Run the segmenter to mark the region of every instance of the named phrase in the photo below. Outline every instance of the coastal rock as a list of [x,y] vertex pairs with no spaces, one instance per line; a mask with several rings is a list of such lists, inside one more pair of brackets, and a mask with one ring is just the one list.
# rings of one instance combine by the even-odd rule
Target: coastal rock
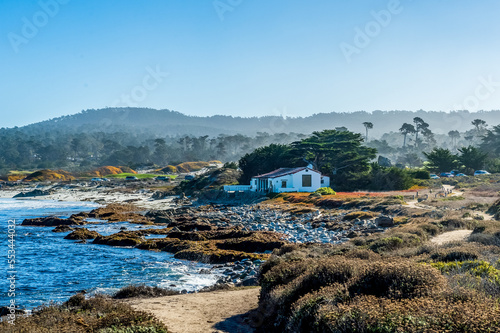
[[151,224],[152,222],[149,218],[139,213],[140,209],[132,204],[111,204],[104,207],[101,207],[93,210],[87,214],[86,213],[87,217],[105,220],[109,222],[129,222],[139,224]]
[[135,232],[125,231],[120,231],[120,232],[107,236],[99,236],[94,239],[93,244],[101,244],[113,246],[132,246],[134,247],[140,245],[144,240],[140,237]]
[[60,225],[58,226],[51,231],[56,233],[61,232],[67,232],[72,231],[75,229],[67,225]]
[[169,216],[155,216],[154,219],[154,223],[157,224],[170,224],[174,222],[176,220]]
[[378,227],[393,227],[394,225],[394,220],[393,218],[388,216],[383,215],[376,218],[375,222]]
[[78,240],[94,239],[101,236],[101,235],[95,231],[88,230],[87,228],[78,228],[63,238],[65,239]]
[[50,190],[44,190],[37,189],[27,192],[22,192],[17,194],[12,198],[28,197],[45,196],[50,195],[54,193],[54,191]]
[[64,219],[52,216],[50,217],[46,217],[29,219],[25,219],[21,224],[21,225],[26,226],[52,226],[73,225],[77,225],[82,224],[82,221],[78,221],[70,218],[68,219]]

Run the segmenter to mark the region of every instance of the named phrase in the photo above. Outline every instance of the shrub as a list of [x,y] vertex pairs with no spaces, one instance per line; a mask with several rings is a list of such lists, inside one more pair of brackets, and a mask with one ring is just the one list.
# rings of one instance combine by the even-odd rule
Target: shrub
[[403,243],[402,239],[398,237],[392,236],[393,237],[388,237],[382,238],[376,241],[372,244],[370,248],[374,251],[378,253],[388,251],[394,250],[398,248],[402,247]]
[[441,251],[434,253],[430,256],[431,259],[438,262],[451,262],[455,261],[474,260],[478,258],[478,253],[474,251],[470,251],[457,249],[452,249],[454,250]]
[[150,314],[140,311],[133,310],[130,305],[112,300],[103,296],[97,296],[86,300],[83,294],[77,294],[61,305],[52,305],[40,307],[34,310],[31,316],[16,316],[15,325],[11,325],[6,321],[0,322],[0,331],[5,333],[24,332],[117,332],[164,333],[168,333],[167,329],[160,321]]
[[363,211],[354,211],[356,212],[351,212],[345,215],[343,219],[348,221],[356,219],[364,220],[367,219],[371,219],[379,215],[378,213]]
[[322,195],[336,195],[336,193],[332,188],[328,187],[322,187],[315,191],[315,193],[318,193]]
[[130,285],[122,288],[113,295],[113,299],[137,298],[151,298],[156,297],[176,295],[180,294],[180,292],[162,288],[154,286],[138,285]]
[[468,260],[466,261],[443,262],[431,263],[430,265],[438,269],[445,274],[450,274],[454,272],[460,271],[464,271],[469,273],[475,276],[488,279],[488,280],[497,284],[500,286],[500,270],[490,263],[483,260]]
[[430,172],[427,170],[416,170],[412,172],[411,173],[412,177],[416,179],[420,179],[424,180],[426,179],[430,179]]

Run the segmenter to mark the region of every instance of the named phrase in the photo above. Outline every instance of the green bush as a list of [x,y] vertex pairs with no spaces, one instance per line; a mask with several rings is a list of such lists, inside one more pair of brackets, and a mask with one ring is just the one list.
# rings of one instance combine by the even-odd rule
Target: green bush
[[430,172],[427,170],[414,170],[416,171],[412,171],[411,174],[413,178],[418,179],[425,180],[430,179]]
[[328,187],[322,187],[315,191],[315,193],[318,193],[322,195],[336,195],[336,193],[332,188]]

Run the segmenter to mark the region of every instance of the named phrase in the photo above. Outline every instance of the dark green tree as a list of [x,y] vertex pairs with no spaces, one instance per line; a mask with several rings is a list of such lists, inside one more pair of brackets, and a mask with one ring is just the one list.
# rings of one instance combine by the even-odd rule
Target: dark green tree
[[376,149],[364,146],[363,144],[363,138],[361,134],[346,131],[330,130],[325,130],[321,132],[314,132],[311,137],[292,143],[292,155],[310,162],[321,172],[332,177],[331,182],[333,187],[338,190],[347,190],[361,188],[365,185],[360,182],[365,179],[369,170],[369,162],[376,157]]
[[363,122],[363,124],[365,128],[366,133],[365,137],[365,141],[368,141],[368,133],[369,129],[373,129],[373,123],[371,122]]
[[448,132],[448,136],[451,138],[453,146],[456,148],[457,144],[458,137],[459,139],[460,137],[460,132],[456,130],[453,130]]
[[240,169],[242,170],[242,175],[240,179],[240,184],[248,184],[253,176],[266,173],[282,167],[293,167],[302,166],[306,163],[291,155],[291,149],[289,145],[276,144],[272,144],[267,146],[258,148],[252,152],[246,154],[240,159],[238,164]]
[[400,129],[399,130],[404,137],[403,149],[404,148],[406,148],[406,139],[408,134],[412,134],[416,131],[414,126],[412,124],[404,123]]
[[458,149],[459,153],[458,159],[461,164],[470,170],[478,170],[483,169],[485,164],[488,157],[488,154],[473,146],[469,146],[467,147],[463,147]]
[[428,168],[432,171],[441,172],[448,172],[456,168],[457,164],[457,155],[452,154],[450,150],[441,148],[434,148],[431,152],[427,153],[424,152],[424,154],[428,160],[429,164]]
[[483,138],[482,142],[480,146],[481,150],[482,150],[489,153],[490,154],[494,157],[500,157],[500,125],[499,125],[492,127],[492,130],[488,130],[486,134]]

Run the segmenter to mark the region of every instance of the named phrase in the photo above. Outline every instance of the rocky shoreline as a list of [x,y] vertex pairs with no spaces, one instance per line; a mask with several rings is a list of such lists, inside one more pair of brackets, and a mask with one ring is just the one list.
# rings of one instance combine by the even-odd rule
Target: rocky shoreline
[[[261,205],[226,206],[225,205],[181,206],[159,210],[144,210],[132,204],[111,204],[91,211],[74,214],[67,218],[63,218],[52,216],[40,218],[26,219],[21,224],[25,226],[54,227],[53,232],[71,232],[63,238],[81,243],[91,242],[110,246],[131,247],[144,250],[171,252],[177,258],[213,264],[211,269],[203,273],[221,275],[216,285],[205,289],[233,286],[245,286],[256,285],[260,264],[268,258],[273,250],[291,243],[322,243],[339,244],[359,235],[378,232],[382,232],[393,224],[393,218],[383,215],[377,216],[369,215],[369,219],[350,218],[347,212],[327,212],[318,210],[311,213],[295,214]],[[124,230],[104,236],[83,226],[101,223],[103,220],[112,223],[125,221],[142,226],[137,230]],[[175,199],[182,202],[186,199]]]

